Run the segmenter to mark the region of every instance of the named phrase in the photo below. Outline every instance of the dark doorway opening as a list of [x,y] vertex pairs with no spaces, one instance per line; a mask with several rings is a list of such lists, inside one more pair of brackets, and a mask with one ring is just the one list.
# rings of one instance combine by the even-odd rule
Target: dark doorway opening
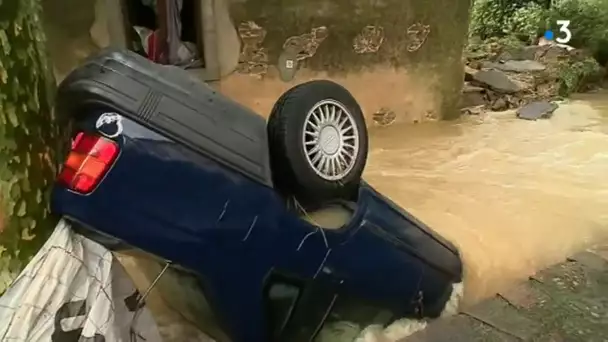
[[[182,6],[179,16],[172,17],[167,5],[175,0],[123,0],[123,10],[125,14],[125,19],[129,34],[128,35],[129,48],[159,63],[166,64],[174,64],[186,67],[204,67],[202,29],[200,12],[201,0],[181,0]],[[177,20],[181,23],[181,30],[174,38],[169,33],[169,27]],[[177,46],[172,54],[169,51],[170,45]],[[170,53],[173,57],[173,61],[169,61]],[[175,44],[168,44],[173,39]]]

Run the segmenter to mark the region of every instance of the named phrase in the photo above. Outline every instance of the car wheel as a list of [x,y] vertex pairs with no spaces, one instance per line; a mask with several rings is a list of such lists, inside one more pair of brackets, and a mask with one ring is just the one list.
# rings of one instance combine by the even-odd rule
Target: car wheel
[[350,199],[356,196],[361,176],[367,160],[368,138],[364,117],[360,107],[350,92],[343,87],[331,81],[318,80],[301,84],[289,90],[281,96],[275,105],[269,117],[268,128],[270,155],[274,181],[279,191],[288,196],[293,196],[303,205],[319,204],[326,200],[341,198]]

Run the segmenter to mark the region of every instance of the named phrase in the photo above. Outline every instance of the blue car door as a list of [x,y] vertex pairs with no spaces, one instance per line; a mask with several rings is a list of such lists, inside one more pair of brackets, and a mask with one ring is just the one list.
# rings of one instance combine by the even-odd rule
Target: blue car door
[[[282,282],[291,284],[297,291],[297,296],[292,297],[291,307],[282,316],[271,315],[274,335],[276,341],[310,341],[320,327],[329,307],[334,299],[335,293],[335,286],[326,272],[324,265],[331,251],[326,233],[320,228],[311,225],[298,218],[287,220],[290,227],[286,227],[285,234],[281,235],[281,245],[288,247],[281,250],[282,255],[277,255],[276,262],[267,279],[267,289]],[[270,304],[275,298],[267,291],[265,298]]]
[[265,212],[260,212],[256,220],[241,242],[245,251],[239,273],[243,276],[237,284],[233,281],[217,291],[222,293],[224,309],[227,305],[232,306],[230,323],[237,335],[234,341],[309,341],[320,324],[333,295],[333,291],[326,285],[327,281],[322,271],[322,266],[329,252],[328,243],[323,231],[305,222],[294,215],[277,211],[275,206],[268,205]]
[[331,252],[328,256],[324,266],[335,283],[341,283],[340,292],[351,297],[375,303],[378,307],[394,308],[403,313],[409,308],[415,310],[420,285],[422,280],[424,265],[413,255],[409,254],[391,234],[387,233],[383,226],[390,223],[385,221],[391,217],[385,206],[363,193],[359,200],[359,206],[352,220],[348,226],[337,232],[331,232]]

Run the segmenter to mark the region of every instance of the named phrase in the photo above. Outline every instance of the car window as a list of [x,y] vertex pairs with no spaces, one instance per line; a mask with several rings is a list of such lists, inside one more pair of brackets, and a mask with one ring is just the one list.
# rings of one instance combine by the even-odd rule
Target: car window
[[275,338],[278,338],[289,320],[293,312],[301,293],[301,289],[299,286],[285,278],[278,276],[272,276],[268,281],[264,295],[270,327],[270,330]]
[[[211,310],[199,279],[197,275],[187,270],[171,265],[162,275],[151,289],[144,300],[159,326],[159,330],[166,341],[184,341],[188,340],[213,341],[223,342],[230,340],[220,326],[215,312]],[[129,251],[128,253],[120,255],[119,258],[141,294],[146,293],[166,265],[164,261],[160,260],[149,254],[139,251]]]
[[[380,334],[384,327],[394,319],[394,315],[390,310],[371,304],[352,296],[340,295],[337,299],[321,329],[313,341],[318,342],[352,342],[366,333]],[[368,339],[363,340],[368,341]]]

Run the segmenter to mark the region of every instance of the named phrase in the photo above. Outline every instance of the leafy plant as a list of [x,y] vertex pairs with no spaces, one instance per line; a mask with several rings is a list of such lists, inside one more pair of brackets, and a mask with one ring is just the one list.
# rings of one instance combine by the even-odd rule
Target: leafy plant
[[603,73],[603,70],[595,59],[591,57],[587,57],[579,60],[562,61],[558,68],[558,78],[560,81],[560,95],[565,96],[578,91],[585,90],[582,88],[600,80]]
[[477,36],[484,40],[490,37],[515,36],[523,38],[527,41],[531,37],[535,37],[538,32],[545,24],[547,16],[545,8],[536,1],[530,0],[475,0],[472,9],[469,34],[472,36]]
[[569,20],[570,24],[568,28],[573,35],[568,45],[590,51],[601,64],[606,64],[608,60],[608,0],[554,0],[550,2],[543,0],[475,0],[472,9],[469,35],[485,40],[491,37],[515,37],[527,43],[531,43],[547,29],[551,29],[558,34],[559,30],[556,20]]
[[546,26],[547,23],[548,11],[540,5],[534,2],[530,2],[514,10],[513,14],[507,20],[505,24],[508,34],[515,36],[529,43],[533,43]]

